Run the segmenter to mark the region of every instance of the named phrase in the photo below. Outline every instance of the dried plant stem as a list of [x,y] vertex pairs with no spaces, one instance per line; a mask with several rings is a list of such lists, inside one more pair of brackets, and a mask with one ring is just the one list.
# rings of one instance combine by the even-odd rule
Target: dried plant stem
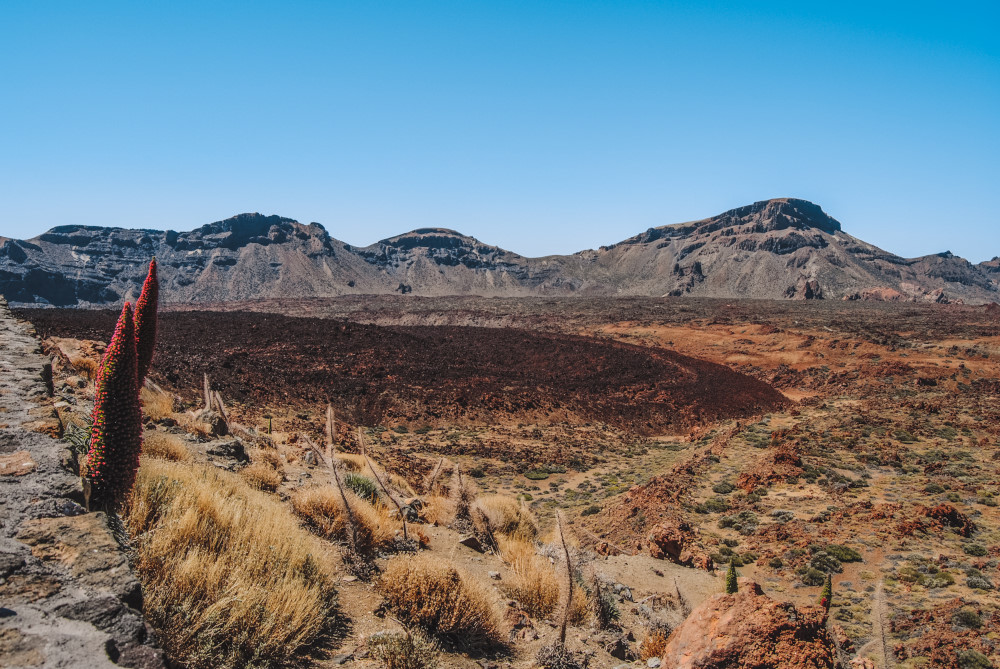
[[559,642],[564,648],[573,595],[573,584],[571,560],[563,529],[561,513],[557,511],[556,514],[557,526],[566,564],[567,580],[567,598],[561,621],[559,638]]
[[215,405],[219,413],[222,417],[228,429],[230,422],[223,400],[219,391],[214,391]]
[[335,415],[331,404],[328,403],[326,414],[326,457],[328,461],[332,461],[332,457],[334,450],[334,445],[336,432]]
[[203,376],[203,393],[205,405],[204,410],[209,412],[212,408],[213,402],[211,387],[209,377],[206,372]]
[[337,487],[344,505],[346,518],[350,527],[350,532],[349,536],[351,553],[358,555],[357,544],[357,526],[354,515],[344,489],[340,476],[339,470],[331,460],[327,465],[330,469],[332,473]]
[[397,508],[402,523],[403,535],[404,541],[408,541],[408,536],[407,525],[404,511],[402,506],[392,493],[376,469],[370,458],[368,456],[364,444],[363,436],[360,427],[358,430],[358,437],[363,457],[371,470],[377,482],[387,496]]
[[445,458],[441,457],[438,462],[429,475],[426,481],[425,486],[427,494],[432,494],[435,485],[443,470]]

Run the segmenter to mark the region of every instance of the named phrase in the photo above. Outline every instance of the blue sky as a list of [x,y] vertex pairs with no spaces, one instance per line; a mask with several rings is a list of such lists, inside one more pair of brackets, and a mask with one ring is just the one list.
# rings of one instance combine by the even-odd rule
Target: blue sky
[[813,200],[844,224],[846,232],[905,256],[949,250],[977,262],[1000,254],[1000,11],[995,3],[713,2],[363,2],[53,2],[5,0],[0,5],[0,235],[28,238],[60,223],[187,229],[241,212],[256,211],[323,223],[336,238],[361,246],[416,227],[446,226],[523,254],[567,253],[620,240],[654,226],[706,217],[762,198],[792,196]]

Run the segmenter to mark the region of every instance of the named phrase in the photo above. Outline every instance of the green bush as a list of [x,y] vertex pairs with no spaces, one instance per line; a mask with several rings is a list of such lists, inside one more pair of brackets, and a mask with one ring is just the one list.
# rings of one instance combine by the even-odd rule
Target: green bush
[[598,505],[591,505],[586,508],[581,512],[581,516],[585,516],[594,515],[601,511],[601,507]]
[[778,569],[782,568],[784,565],[783,561],[780,558],[776,557],[771,559],[768,563],[771,568]]
[[543,480],[549,478],[549,472],[542,469],[535,469],[524,472],[524,476],[530,480]]
[[353,472],[350,472],[344,475],[343,480],[344,485],[353,491],[359,497],[367,500],[372,503],[376,503],[379,497],[377,485],[373,479]]
[[980,629],[982,626],[982,619],[976,611],[970,608],[962,608],[954,614],[952,621],[955,625],[971,629]]
[[801,579],[804,584],[811,586],[819,586],[824,584],[826,576],[823,572],[811,567],[804,569],[801,575]]
[[825,547],[825,552],[841,562],[862,562],[862,555],[854,549],[842,545],[832,544]]
[[714,493],[721,494],[729,494],[734,490],[734,486],[732,484],[723,481],[714,485],[712,489]]
[[957,658],[957,662],[959,669],[994,669],[988,658],[977,651],[970,649],[958,651]]
[[924,488],[924,492],[931,494],[938,494],[943,493],[945,489],[940,485],[936,483],[931,483]]
[[986,548],[980,544],[970,543],[963,545],[963,551],[967,554],[973,557],[981,557],[985,556],[989,553]]

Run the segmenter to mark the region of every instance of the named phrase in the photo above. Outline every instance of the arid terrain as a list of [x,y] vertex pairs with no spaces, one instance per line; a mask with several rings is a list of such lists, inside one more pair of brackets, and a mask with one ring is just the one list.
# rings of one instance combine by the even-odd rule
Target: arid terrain
[[[344,537],[319,521],[308,491],[336,489],[334,477],[322,461],[334,453],[364,474],[361,446],[398,493],[424,501],[403,511],[424,555],[459,565],[503,610],[504,647],[485,651],[442,638],[439,662],[445,666],[533,666],[538,652],[558,635],[559,607],[530,604],[524,560],[539,558],[537,584],[557,579],[561,557],[555,519],[560,514],[581,585],[566,644],[597,668],[663,657],[664,666],[782,666],[755,644],[794,648],[795,666],[1000,667],[1000,487],[1000,308],[978,306],[865,302],[794,302],[635,298],[423,298],[386,296],[234,303],[163,312],[151,387],[145,390],[148,453],[140,472],[195,465],[236,472],[321,537],[337,584],[340,627],[310,652],[314,666],[377,666],[372,634],[397,629],[406,603],[343,560]],[[45,309],[14,312],[33,323],[54,366],[61,425],[82,424],[91,400],[89,377],[115,320],[110,312]],[[448,507],[467,485],[476,504],[515,504],[507,516],[538,518],[533,541]],[[396,575],[406,545],[384,538],[373,567]],[[223,427],[204,410],[204,376],[223,402]],[[721,597],[730,563],[743,576],[739,595]],[[827,574],[834,585],[829,619],[816,607]],[[698,646],[714,636],[733,639],[734,648],[709,650]],[[396,534],[404,528],[383,495],[381,508]],[[724,616],[727,610],[745,612],[746,630]],[[618,614],[612,622],[600,618],[611,606]],[[327,405],[335,427],[329,440]]]

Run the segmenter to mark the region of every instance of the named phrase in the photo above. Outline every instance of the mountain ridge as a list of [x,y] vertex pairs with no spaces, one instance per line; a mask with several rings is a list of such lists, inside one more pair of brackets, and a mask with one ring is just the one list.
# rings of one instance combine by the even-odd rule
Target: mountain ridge
[[13,303],[98,306],[125,300],[135,291],[150,255],[160,258],[162,294],[166,302],[212,302],[281,297],[329,297],[360,294],[469,295],[508,297],[584,295],[691,296],[778,299],[869,299],[903,301],[1000,301],[1000,259],[975,265],[948,252],[912,258],[900,257],[845,233],[841,223],[810,201],[794,198],[773,198],[730,210],[705,219],[655,227],[610,245],[566,255],[526,257],[448,228],[426,227],[395,235],[361,248],[333,238],[321,223],[304,224],[282,216],[244,213],[183,232],[73,225],[60,225],[27,241],[0,237],[0,293]]

